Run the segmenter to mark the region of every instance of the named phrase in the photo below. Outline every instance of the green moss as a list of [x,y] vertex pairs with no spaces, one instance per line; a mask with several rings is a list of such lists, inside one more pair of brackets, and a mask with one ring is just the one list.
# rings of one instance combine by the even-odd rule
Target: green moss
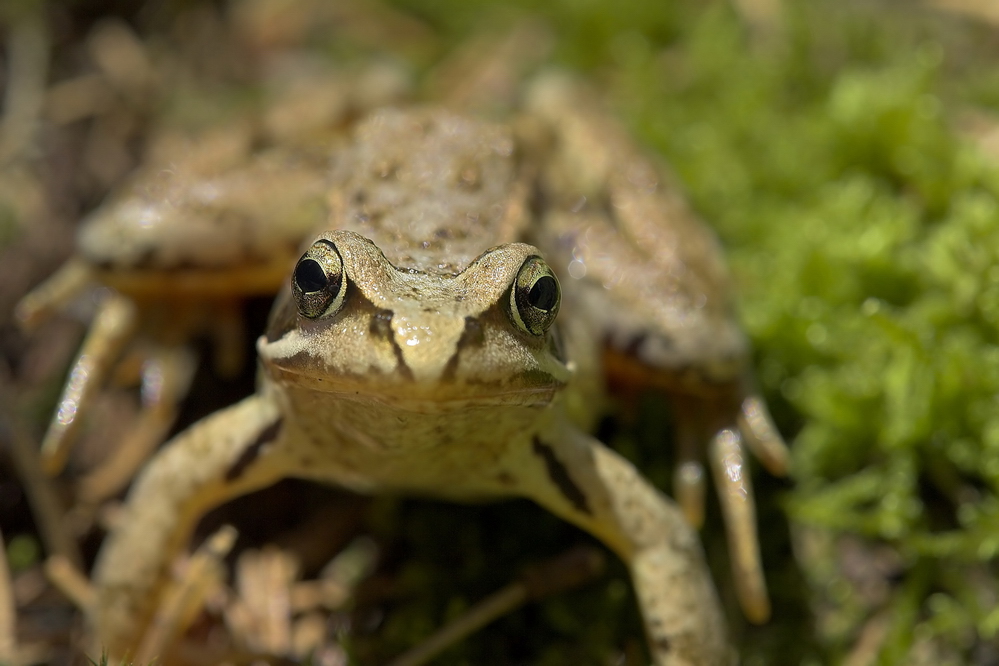
[[[889,603],[892,620],[883,655],[886,663],[904,663],[914,640],[937,638],[962,653],[974,646],[975,628],[988,624],[989,604],[957,602],[977,596],[962,576],[944,575],[952,566],[982,566],[994,586],[988,565],[998,549],[994,509],[997,486],[996,331],[999,213],[996,206],[995,167],[952,132],[964,84],[975,72],[945,58],[945,46],[933,41],[897,44],[897,55],[878,62],[845,60],[836,71],[807,70],[770,53],[753,59],[707,29],[695,30],[689,52],[677,55],[693,84],[661,85],[663,97],[639,102],[632,114],[684,177],[698,206],[731,244],[730,257],[740,287],[744,319],[757,345],[763,384],[795,409],[783,423],[794,430],[795,485],[786,504],[796,521],[889,544],[904,556],[902,580]],[[837,14],[829,7],[811,18],[828,20],[835,35]],[[652,85],[661,65],[653,62],[641,76]],[[843,633],[844,648],[857,639],[858,625]],[[702,57],[697,40],[710,42],[711,60]],[[881,39],[896,39],[886,19]],[[944,65],[960,71],[944,82]],[[701,90],[701,67],[710,82]],[[708,15],[705,25],[727,19]]]

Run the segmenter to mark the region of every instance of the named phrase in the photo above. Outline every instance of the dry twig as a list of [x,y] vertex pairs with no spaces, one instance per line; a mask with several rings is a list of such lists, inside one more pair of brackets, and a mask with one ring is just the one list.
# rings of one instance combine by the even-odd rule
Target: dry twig
[[527,569],[518,580],[505,587],[473,606],[461,616],[446,625],[419,645],[390,662],[389,666],[419,666],[426,663],[446,649],[495,620],[527,602],[558,594],[583,584],[593,579],[604,569],[604,557],[602,552],[590,547],[578,547],[569,550],[557,557]]
[[96,592],[85,575],[65,557],[60,555],[54,555],[45,560],[45,574],[49,581],[86,614],[92,612],[96,598]]
[[43,472],[37,447],[27,434],[23,426],[11,412],[15,403],[9,390],[0,385],[0,404],[8,406],[0,411],[0,439],[8,443],[12,458],[30,504],[46,550],[51,555],[61,555],[74,566],[82,569],[82,558],[76,544],[65,527],[65,512],[49,478]]
[[0,166],[5,166],[30,156],[36,141],[37,128],[44,100],[49,61],[49,37],[40,2],[16,18],[10,32],[7,49],[9,66],[6,89],[3,100],[3,114],[0,120]]
[[221,579],[222,561],[234,545],[237,535],[235,528],[226,524],[212,535],[191,555],[180,580],[175,582],[168,590],[140,644],[135,656],[136,663],[150,663],[161,655],[174,639],[181,634],[200,608],[211,589]]
[[11,583],[10,571],[6,554],[6,545],[0,532],[0,663],[12,663],[17,653],[16,631],[16,606]]

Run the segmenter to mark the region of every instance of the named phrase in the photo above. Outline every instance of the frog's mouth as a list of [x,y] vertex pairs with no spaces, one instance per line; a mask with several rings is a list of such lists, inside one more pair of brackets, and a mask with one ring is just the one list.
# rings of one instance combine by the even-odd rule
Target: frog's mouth
[[548,405],[567,382],[570,372],[564,364],[543,354],[538,358],[524,351],[516,355],[490,354],[490,363],[474,357],[463,365],[457,353],[431,366],[407,363],[402,353],[397,353],[390,363],[378,363],[385,355],[374,354],[368,359],[332,355],[296,339],[294,334],[276,341],[259,340],[258,346],[263,368],[269,379],[283,388],[332,395],[338,399],[381,403],[405,409],[422,410],[431,406],[459,409],[465,405],[516,405],[538,407]]
[[504,382],[454,382],[424,383],[381,376],[319,375],[293,368],[271,365],[268,369],[270,380],[286,388],[324,394],[338,400],[372,402],[410,411],[426,411],[430,409],[461,409],[466,406],[487,405],[502,405],[532,407],[543,407],[550,404],[563,385],[549,382],[549,376],[536,373],[524,373],[512,376]]

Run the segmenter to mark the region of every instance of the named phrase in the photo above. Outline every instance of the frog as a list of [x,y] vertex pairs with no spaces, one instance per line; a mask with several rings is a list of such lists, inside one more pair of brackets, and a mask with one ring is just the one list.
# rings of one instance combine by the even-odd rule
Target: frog
[[735,558],[748,601],[769,611],[759,565],[742,439],[778,460],[783,446],[748,381],[747,344],[731,313],[726,274],[716,238],[660,179],[659,170],[606,115],[579,101],[581,87],[565,76],[540,77],[526,97],[524,117],[503,125],[436,107],[385,108],[358,122],[351,142],[335,153],[330,181],[328,229],[313,238],[278,296],[265,334],[256,342],[260,377],[255,394],[191,426],[168,443],[139,475],[95,565],[97,635],[114,654],[136,645],[149,621],[174,556],[184,548],[199,517],[222,502],[294,476],[368,493],[409,493],[462,501],[526,497],[599,538],[628,565],[645,623],[650,653],[657,664],[720,664],[732,661],[724,619],[694,528],[683,509],[651,485],[632,464],[588,434],[585,426],[600,392],[603,364],[633,379],[643,371],[661,384],[688,393],[688,402],[708,416],[698,426],[713,430],[710,449],[737,545],[750,554]]

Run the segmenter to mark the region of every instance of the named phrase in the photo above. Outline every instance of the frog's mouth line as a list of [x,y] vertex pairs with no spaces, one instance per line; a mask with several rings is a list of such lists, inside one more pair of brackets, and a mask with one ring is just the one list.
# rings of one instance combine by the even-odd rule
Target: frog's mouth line
[[438,381],[422,383],[397,378],[382,378],[350,374],[317,376],[310,372],[272,364],[268,369],[271,379],[277,384],[338,397],[347,401],[374,402],[409,411],[445,410],[457,410],[466,406],[499,405],[533,407],[544,407],[550,404],[565,384],[542,371],[522,372],[503,382],[468,382],[454,383]]

